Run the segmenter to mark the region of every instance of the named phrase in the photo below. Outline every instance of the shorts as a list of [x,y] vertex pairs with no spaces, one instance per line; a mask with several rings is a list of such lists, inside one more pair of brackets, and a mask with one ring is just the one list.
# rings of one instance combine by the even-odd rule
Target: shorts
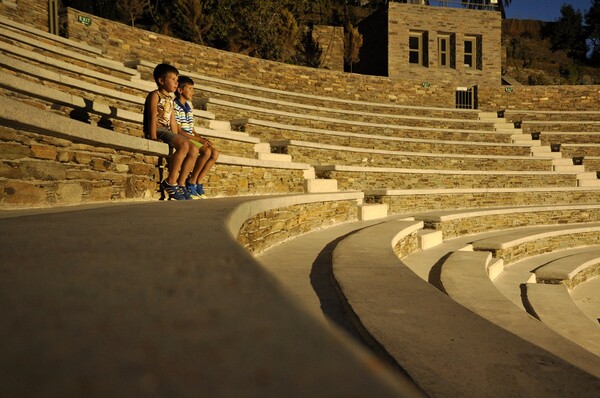
[[199,148],[199,149],[203,147],[203,144],[197,141],[190,139],[188,140]]
[[158,127],[156,132],[157,136],[157,139],[165,143],[169,144],[173,142],[173,141],[177,136],[177,134],[173,133],[169,128],[165,127]]

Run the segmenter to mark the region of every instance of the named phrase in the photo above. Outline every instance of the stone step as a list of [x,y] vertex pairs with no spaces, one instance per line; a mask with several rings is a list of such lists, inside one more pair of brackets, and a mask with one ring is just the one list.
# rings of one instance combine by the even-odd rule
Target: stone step
[[520,142],[526,142],[535,141],[531,138],[533,137],[529,134],[514,134],[510,137],[513,143]]
[[537,156],[547,158],[562,158],[562,153],[560,152],[552,152],[550,146],[543,146],[539,145],[541,146],[532,146],[531,149],[532,156],[535,157]]
[[580,180],[597,180],[598,178],[596,172],[583,172],[578,174],[577,175],[577,179]]
[[271,153],[271,145],[268,143],[256,143],[254,147],[255,152],[260,153]]
[[570,164],[572,165],[555,165],[553,166],[553,170],[559,172],[585,172],[585,166],[581,165],[574,165]]
[[305,178],[304,183],[305,193],[317,193],[336,192],[338,191],[337,180],[333,179],[327,179]]
[[573,164],[573,162],[571,158],[561,158],[563,157],[560,158],[552,159],[552,165],[555,166],[572,166]]
[[600,179],[580,179],[582,180],[578,180],[578,186],[581,187],[600,187]]
[[209,128],[216,130],[223,130],[230,131],[231,129],[231,124],[229,121],[217,120],[211,120],[209,123]]
[[425,250],[437,246],[443,242],[443,235],[442,231],[427,229],[423,229],[418,231],[419,245],[421,250]]
[[388,204],[361,204],[357,205],[358,215],[359,220],[362,221],[372,220],[387,217],[388,213]]
[[508,123],[504,122],[504,123],[503,123],[498,122],[494,123],[494,128],[496,131],[515,130],[521,130],[522,132],[522,129],[517,129],[515,128],[513,123]]
[[493,281],[504,272],[504,262],[502,259],[498,259],[492,258],[486,267],[488,274],[489,278]]
[[292,155],[274,153],[266,152],[257,152],[256,155],[257,159],[262,160],[268,160],[286,162],[292,162]]
[[498,118],[498,113],[496,112],[479,112],[479,120],[486,120],[491,119],[498,120],[502,118]]

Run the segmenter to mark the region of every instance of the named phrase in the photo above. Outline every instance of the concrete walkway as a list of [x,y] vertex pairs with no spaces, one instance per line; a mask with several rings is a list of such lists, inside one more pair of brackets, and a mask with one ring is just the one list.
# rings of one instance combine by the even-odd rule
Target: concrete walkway
[[245,251],[235,242],[228,227],[228,216],[235,207],[250,198],[230,198],[197,202],[166,202],[77,207],[60,210],[0,213],[0,229],[2,233],[0,275],[0,397],[62,397],[75,396],[98,397],[334,397],[379,397],[422,396],[412,385],[336,329],[325,327],[291,299],[281,286]]

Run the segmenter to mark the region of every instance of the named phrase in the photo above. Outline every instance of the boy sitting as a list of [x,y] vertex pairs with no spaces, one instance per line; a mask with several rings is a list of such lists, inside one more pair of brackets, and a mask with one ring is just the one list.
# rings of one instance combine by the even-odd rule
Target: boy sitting
[[198,148],[190,143],[184,136],[174,133],[179,131],[179,127],[175,120],[173,99],[170,95],[177,90],[178,82],[178,71],[174,66],[167,64],[158,64],[154,70],[154,78],[158,88],[147,95],[144,108],[144,135],[148,139],[165,142],[175,150],[169,162],[169,175],[161,182],[161,186],[171,199],[180,200],[190,200],[190,194],[185,187],[186,178],[194,165],[198,155]]
[[202,181],[213,166],[219,157],[219,152],[210,141],[202,137],[194,131],[194,127],[195,123],[193,113],[192,100],[194,92],[194,83],[192,79],[186,76],[179,76],[178,82],[178,86],[174,103],[175,109],[175,118],[181,129],[185,132],[185,136],[190,139],[191,143],[199,149],[199,156],[196,162],[190,177],[186,182],[186,186],[192,196],[197,195],[206,200]]

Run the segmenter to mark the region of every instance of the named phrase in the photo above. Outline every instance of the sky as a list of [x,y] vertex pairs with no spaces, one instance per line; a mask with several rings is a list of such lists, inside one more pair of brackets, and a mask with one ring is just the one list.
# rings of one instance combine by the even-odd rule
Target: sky
[[563,4],[567,4],[572,5],[575,10],[580,10],[583,16],[590,7],[593,0],[512,0],[510,6],[506,8],[507,18],[518,19],[533,19],[547,21],[556,21],[561,15],[560,10]]

